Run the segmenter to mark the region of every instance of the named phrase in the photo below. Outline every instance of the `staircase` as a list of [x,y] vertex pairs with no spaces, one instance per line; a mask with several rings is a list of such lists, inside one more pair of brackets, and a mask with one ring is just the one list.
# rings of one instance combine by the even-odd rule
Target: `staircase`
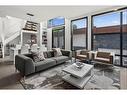
[[4,29],[5,27],[4,34],[5,32],[4,36],[5,42],[4,40],[4,45],[5,45],[16,38],[17,37],[21,34],[21,31],[22,29],[25,25],[26,21],[25,21],[21,19],[16,18],[14,17],[6,16],[5,20],[4,21]]
[[2,34],[1,32],[1,37],[3,45],[3,48],[0,49],[0,52],[3,53],[2,55],[4,55],[4,54],[3,50],[4,52],[4,48],[6,45],[7,44],[13,40],[17,37],[21,35],[21,31],[25,25],[26,21],[21,19],[9,16],[5,16],[7,17],[3,17],[1,21],[2,21],[2,32],[1,30]]
[[7,37],[5,41],[5,45],[9,43],[9,42],[13,40],[21,34],[20,31],[17,31],[17,32]]

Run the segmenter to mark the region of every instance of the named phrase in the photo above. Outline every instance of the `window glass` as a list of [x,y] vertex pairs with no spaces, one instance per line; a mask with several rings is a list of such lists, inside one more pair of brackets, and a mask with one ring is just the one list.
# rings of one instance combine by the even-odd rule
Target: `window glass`
[[48,26],[49,28],[52,27],[63,25],[65,24],[65,18],[63,17],[59,17],[52,19],[48,21]]
[[72,24],[71,22],[72,26],[72,48],[73,50],[86,49],[87,45],[86,46],[87,40],[86,36],[87,32],[87,18],[80,18],[82,19],[72,20]]

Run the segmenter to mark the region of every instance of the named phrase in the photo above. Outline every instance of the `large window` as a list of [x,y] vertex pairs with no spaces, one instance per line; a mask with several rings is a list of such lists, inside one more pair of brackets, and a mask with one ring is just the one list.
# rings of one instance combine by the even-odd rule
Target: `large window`
[[[107,51],[112,52],[116,55],[115,59],[117,60],[115,61],[114,64],[119,65],[123,65],[123,61],[125,64],[125,60],[122,60],[122,56],[124,55],[124,57],[126,52],[127,54],[127,11],[117,11],[115,12],[104,13],[102,14],[94,15],[92,18],[93,23],[92,28],[92,46],[93,50]],[[126,59],[125,56],[124,59]]]
[[52,19],[48,21],[48,26],[49,28],[52,27],[63,25],[65,24],[65,18],[63,17],[59,17]]
[[114,12],[116,13],[111,13],[100,15],[94,16],[93,19],[93,49],[96,50],[101,49],[99,48],[105,49],[103,48],[108,49],[120,49],[120,13]]
[[122,14],[122,60],[123,64],[121,65],[126,66],[127,66],[127,9],[123,11]]
[[87,48],[87,37],[86,39],[87,35],[87,18],[85,17],[86,18],[82,18],[74,20],[71,21],[72,31],[72,50],[85,49]]

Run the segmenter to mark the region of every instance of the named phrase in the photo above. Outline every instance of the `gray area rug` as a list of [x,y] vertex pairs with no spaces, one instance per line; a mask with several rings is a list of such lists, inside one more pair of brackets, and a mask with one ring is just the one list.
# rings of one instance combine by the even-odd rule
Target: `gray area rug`
[[[64,81],[63,81],[61,77],[67,74],[63,72],[62,73],[62,69],[66,67],[72,63],[67,62],[65,63],[57,66],[41,72],[35,74],[27,77],[25,81],[25,84],[22,80],[21,83],[25,89],[64,89],[62,90],[67,89],[78,89],[78,88]],[[115,66],[113,67],[105,65],[95,64],[94,67],[94,75],[88,82],[85,86],[84,89],[88,89],[89,90],[94,89],[92,90],[99,89],[120,89],[120,68]]]

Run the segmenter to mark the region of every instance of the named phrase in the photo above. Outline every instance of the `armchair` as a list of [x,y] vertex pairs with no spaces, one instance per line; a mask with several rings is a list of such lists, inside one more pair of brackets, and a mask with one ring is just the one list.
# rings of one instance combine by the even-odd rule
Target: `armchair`
[[94,62],[95,61],[98,63],[103,63],[106,64],[104,63],[109,64],[113,64],[114,59],[113,61],[114,57],[113,56],[110,52],[103,52],[97,51],[96,53],[92,54],[92,58]]
[[86,60],[89,59],[89,50],[77,50],[76,53],[76,59],[82,60]]

